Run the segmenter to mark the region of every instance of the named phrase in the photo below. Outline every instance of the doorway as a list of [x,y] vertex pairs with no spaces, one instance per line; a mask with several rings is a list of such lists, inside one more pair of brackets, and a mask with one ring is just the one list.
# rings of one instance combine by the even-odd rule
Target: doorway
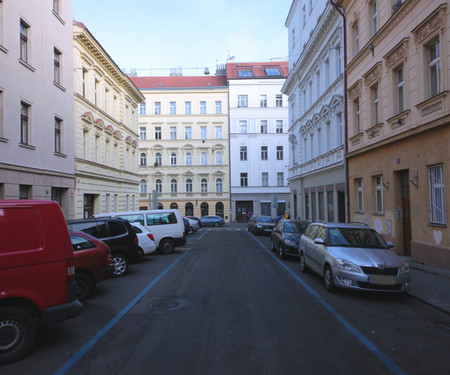
[[239,223],[245,223],[248,221],[249,217],[249,213],[250,213],[254,214],[253,207],[253,201],[236,201],[236,221]]

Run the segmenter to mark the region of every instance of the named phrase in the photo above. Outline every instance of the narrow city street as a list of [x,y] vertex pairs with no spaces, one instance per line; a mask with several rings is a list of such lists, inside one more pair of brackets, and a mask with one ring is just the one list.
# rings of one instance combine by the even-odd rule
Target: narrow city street
[[333,294],[325,291],[321,279],[313,274],[300,274],[298,259],[280,260],[269,248],[269,237],[255,236],[247,232],[245,225],[234,224],[221,228],[203,229],[189,237],[187,245],[171,255],[153,255],[133,267],[127,276],[109,280],[99,284],[93,296],[85,302],[82,316],[42,329],[37,344],[30,354],[22,360],[0,368],[1,373],[12,375],[19,374],[234,374],[448,374],[450,369],[448,358],[450,317],[443,313],[408,296],[358,293],[342,291]]

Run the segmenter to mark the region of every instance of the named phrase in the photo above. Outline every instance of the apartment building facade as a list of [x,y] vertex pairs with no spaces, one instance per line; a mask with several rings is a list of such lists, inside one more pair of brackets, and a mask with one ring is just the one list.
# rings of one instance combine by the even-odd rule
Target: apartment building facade
[[73,101],[74,105],[75,159],[75,192],[74,201],[76,218],[86,218],[96,213],[138,209],[139,203],[138,146],[138,106],[145,98],[128,77],[120,69],[85,26],[79,22],[73,22],[73,70],[74,92]]
[[72,218],[74,214],[73,200],[74,188],[74,145],[73,122],[72,37],[72,1],[40,1],[25,0],[21,1],[0,1],[0,193],[0,199],[38,199],[58,201],[66,218]]
[[281,93],[281,88],[288,74],[288,63],[284,61],[273,61],[265,63],[248,62],[238,63],[229,60],[226,65],[226,70],[229,92],[230,114],[231,221],[246,222],[251,215],[259,215],[278,216],[290,210],[289,203],[288,166],[288,116],[287,97]]
[[[139,113],[139,130],[140,134],[139,153],[140,194],[139,207],[143,209],[153,208],[153,201],[160,208],[178,208],[183,215],[191,215],[199,217],[207,215],[218,215],[230,222],[229,147],[228,103],[228,90],[225,76],[197,76],[193,77],[180,75],[165,77],[130,77],[136,86],[140,89],[145,98],[141,105]],[[156,191],[157,199],[153,199],[152,193]]]
[[446,188],[450,184],[449,153],[450,126],[449,67],[449,31],[450,19],[448,3],[437,0],[423,1],[415,0],[383,1],[379,0],[365,1],[344,0],[340,2],[345,11],[348,54],[347,76],[348,80],[348,155],[350,205],[351,221],[363,221],[375,227],[386,239],[394,241],[396,253],[410,255],[415,261],[450,269],[450,233],[446,214],[450,203]]
[[346,191],[344,135],[345,108],[344,95],[344,44],[342,28],[342,18],[333,6],[326,0],[319,0],[315,2],[303,0],[294,0],[291,6],[285,25],[288,29],[289,41],[289,75],[282,89],[289,98],[289,177],[291,192],[291,211],[293,215],[310,220],[322,220],[334,222],[346,222]]

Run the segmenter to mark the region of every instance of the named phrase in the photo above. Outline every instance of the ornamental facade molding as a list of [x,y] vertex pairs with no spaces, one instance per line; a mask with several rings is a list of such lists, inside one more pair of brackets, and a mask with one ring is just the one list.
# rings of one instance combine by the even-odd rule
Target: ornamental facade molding
[[370,70],[364,75],[363,76],[365,83],[366,86],[370,86],[375,82],[381,80],[382,72],[382,64],[383,63],[379,62]]
[[414,39],[417,44],[421,44],[440,29],[444,29],[446,25],[446,21],[447,5],[443,4],[437,8],[434,12],[417,27],[411,32],[414,34]]
[[362,80],[360,79],[348,89],[348,98],[351,100],[355,99],[357,97],[361,96],[362,90]]
[[391,70],[394,66],[398,65],[401,61],[405,61],[408,55],[408,49],[409,37],[406,37],[398,44],[387,54],[384,56],[386,67]]

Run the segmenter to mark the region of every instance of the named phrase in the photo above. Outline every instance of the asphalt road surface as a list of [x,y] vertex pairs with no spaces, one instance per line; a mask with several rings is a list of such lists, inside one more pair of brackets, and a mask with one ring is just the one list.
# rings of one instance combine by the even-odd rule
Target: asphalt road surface
[[269,250],[269,237],[257,237],[247,232],[245,226],[226,226],[222,228],[203,229],[189,237],[186,246],[169,255],[152,255],[139,264],[133,266],[129,275],[99,283],[93,296],[84,303],[84,311],[79,317],[42,329],[35,347],[27,357],[15,363],[0,367],[0,374],[209,374],[427,374],[450,374],[450,317],[408,296],[363,293],[344,291],[333,293],[325,291],[321,279],[313,274],[300,274],[297,259],[280,260]]

